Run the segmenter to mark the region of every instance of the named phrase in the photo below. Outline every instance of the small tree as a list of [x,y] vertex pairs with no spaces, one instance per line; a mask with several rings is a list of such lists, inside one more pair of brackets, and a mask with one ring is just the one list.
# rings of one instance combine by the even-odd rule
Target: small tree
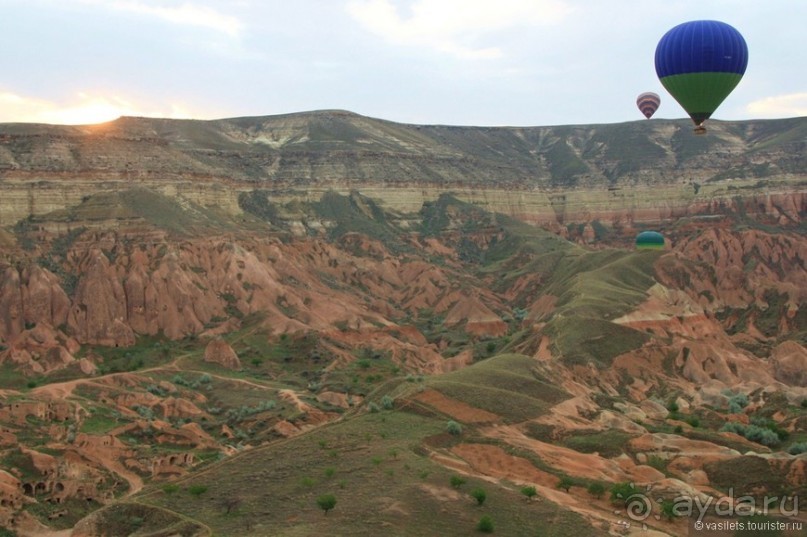
[[462,426],[456,421],[451,420],[447,422],[447,430],[450,434],[455,435],[460,435],[462,432]]
[[332,494],[326,494],[318,497],[317,502],[318,506],[323,510],[326,515],[328,511],[334,508],[336,503],[336,497]]
[[574,485],[574,483],[570,477],[566,476],[565,476],[563,477],[562,477],[557,485],[557,489],[561,489],[568,493],[570,488]]
[[394,401],[390,396],[386,395],[381,398],[381,405],[384,410],[392,410],[394,407]]
[[536,496],[537,492],[536,488],[533,486],[526,486],[521,489],[521,493],[526,496],[527,500],[530,501]]
[[483,533],[493,533],[494,529],[492,518],[488,515],[483,515],[480,519],[477,525],[477,530]]
[[605,493],[605,486],[601,483],[597,482],[593,482],[588,486],[587,490],[590,495],[598,499],[602,498]]
[[223,510],[225,515],[228,515],[234,511],[237,511],[240,506],[242,502],[241,498],[237,496],[232,495],[227,495],[220,500],[220,504]]
[[477,502],[478,506],[482,506],[486,499],[486,492],[480,488],[472,490],[471,495]]

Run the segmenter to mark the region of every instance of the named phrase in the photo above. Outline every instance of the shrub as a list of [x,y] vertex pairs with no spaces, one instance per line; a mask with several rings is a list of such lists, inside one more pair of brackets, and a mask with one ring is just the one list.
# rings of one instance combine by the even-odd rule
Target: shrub
[[674,400],[667,405],[667,410],[671,413],[676,414],[679,410],[679,405]]
[[492,518],[488,515],[483,515],[480,519],[477,525],[477,530],[483,533],[493,533],[494,529]]
[[457,421],[449,420],[446,427],[448,432],[453,435],[460,435],[462,432],[462,427]]
[[737,422],[726,422],[720,429],[721,432],[730,432],[744,436],[746,427],[745,425]]
[[652,454],[647,457],[646,464],[651,467],[661,472],[666,474],[667,472],[668,461],[660,456],[658,455]]
[[602,483],[596,482],[592,482],[587,488],[587,492],[593,497],[598,499],[602,498],[605,492],[605,487]]
[[480,488],[472,490],[471,495],[477,502],[478,506],[482,506],[486,499],[486,492]]
[[634,484],[629,482],[615,483],[611,488],[610,495],[611,502],[618,505],[625,505],[628,498],[637,492]]
[[683,427],[680,425],[679,425],[674,428],[674,433],[679,435],[683,433]]
[[152,394],[161,397],[166,395],[166,391],[162,388],[161,387],[154,384],[149,384],[146,388],[147,391]]
[[189,493],[196,497],[198,497],[205,493],[208,489],[208,487],[204,485],[191,485],[188,489]]
[[372,413],[376,413],[380,411],[380,410],[379,406],[375,403],[371,401],[368,405],[368,411]]
[[792,455],[796,455],[807,452],[807,442],[803,442],[799,443],[794,443],[788,448],[787,452]]
[[182,386],[189,387],[191,383],[183,377],[182,376],[177,374],[173,377],[172,378],[171,382],[176,385]]
[[536,496],[537,492],[536,488],[533,486],[526,486],[521,489],[521,493],[526,496],[528,500],[532,500],[533,497]]
[[746,406],[747,406],[749,402],[747,396],[744,394],[736,394],[729,397],[728,408],[730,413],[741,413]]
[[170,483],[169,484],[165,484],[162,488],[163,492],[167,494],[172,494],[178,491],[180,487],[176,484]]
[[392,410],[394,407],[394,401],[390,396],[386,395],[381,398],[381,405],[383,409],[388,410]]
[[666,499],[661,501],[661,516],[670,522],[672,520],[679,515],[676,511],[676,503],[672,500]]
[[456,489],[460,487],[467,482],[464,478],[454,475],[456,476],[451,476],[450,481],[451,486]]
[[746,429],[745,437],[749,440],[756,442],[769,447],[778,445],[780,442],[779,436],[773,431],[769,429],[757,426],[758,425],[749,425]]
[[751,441],[770,447],[780,444],[780,437],[773,431],[767,428],[752,424],[747,426],[736,422],[726,422],[720,430],[724,432],[732,432],[738,434]]
[[326,494],[318,497],[316,501],[318,506],[323,510],[326,515],[328,511],[334,508],[336,503],[336,497],[332,494]]

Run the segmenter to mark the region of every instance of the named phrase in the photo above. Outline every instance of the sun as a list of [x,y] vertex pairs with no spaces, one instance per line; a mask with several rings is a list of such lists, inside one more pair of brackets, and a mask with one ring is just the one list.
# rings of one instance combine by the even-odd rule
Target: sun
[[134,106],[126,100],[115,97],[109,97],[80,93],[78,102],[62,107],[56,107],[46,112],[47,122],[68,125],[87,125],[107,122],[126,115],[139,115]]
[[41,123],[63,125],[95,125],[112,121],[122,116],[153,117],[181,119],[208,117],[212,114],[203,114],[189,108],[182,101],[164,102],[157,103],[138,99],[125,98],[110,92],[98,91],[76,93],[66,100],[48,100],[37,97],[22,95],[7,91],[0,87],[0,122]]

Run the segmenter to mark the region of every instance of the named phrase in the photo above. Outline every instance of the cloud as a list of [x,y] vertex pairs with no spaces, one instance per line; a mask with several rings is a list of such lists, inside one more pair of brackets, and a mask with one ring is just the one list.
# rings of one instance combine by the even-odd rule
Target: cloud
[[502,57],[503,53],[500,48],[479,46],[474,44],[486,35],[519,26],[543,26],[555,24],[566,18],[572,11],[562,0],[415,0],[410,3],[409,15],[404,17],[390,0],[350,0],[347,5],[347,12],[369,31],[395,44],[401,45],[429,47],[465,59],[486,59]]
[[182,118],[195,117],[181,104],[171,105],[170,110],[155,110],[150,107],[143,107],[133,103],[127,99],[116,96],[110,97],[79,92],[70,102],[62,103],[20,95],[10,92],[0,91],[0,122],[23,122],[78,125],[100,123],[113,120],[121,116],[136,116]]
[[166,6],[164,1],[158,5],[154,2],[150,2],[142,0],[79,0],[81,3],[95,5],[115,10],[154,17],[174,24],[201,27],[220,32],[235,38],[241,34],[244,24],[236,17],[221,13],[209,7],[188,2],[173,6]]
[[768,97],[751,102],[746,107],[747,112],[752,115],[765,118],[775,118],[790,117],[807,116],[807,92]]

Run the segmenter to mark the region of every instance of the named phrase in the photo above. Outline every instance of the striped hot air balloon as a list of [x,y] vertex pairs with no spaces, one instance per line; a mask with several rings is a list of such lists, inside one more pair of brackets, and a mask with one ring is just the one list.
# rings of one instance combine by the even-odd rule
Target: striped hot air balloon
[[739,83],[746,69],[748,61],[748,50],[745,40],[737,30],[726,23],[710,20],[701,20],[683,23],[669,30],[659,41],[655,54],[655,68],[661,83],[690,116],[696,125],[696,132],[702,133],[706,130],[702,125]]
[[650,92],[646,92],[640,94],[637,98],[636,103],[639,109],[647,119],[650,119],[659,107],[660,105],[660,97],[656,93]]

